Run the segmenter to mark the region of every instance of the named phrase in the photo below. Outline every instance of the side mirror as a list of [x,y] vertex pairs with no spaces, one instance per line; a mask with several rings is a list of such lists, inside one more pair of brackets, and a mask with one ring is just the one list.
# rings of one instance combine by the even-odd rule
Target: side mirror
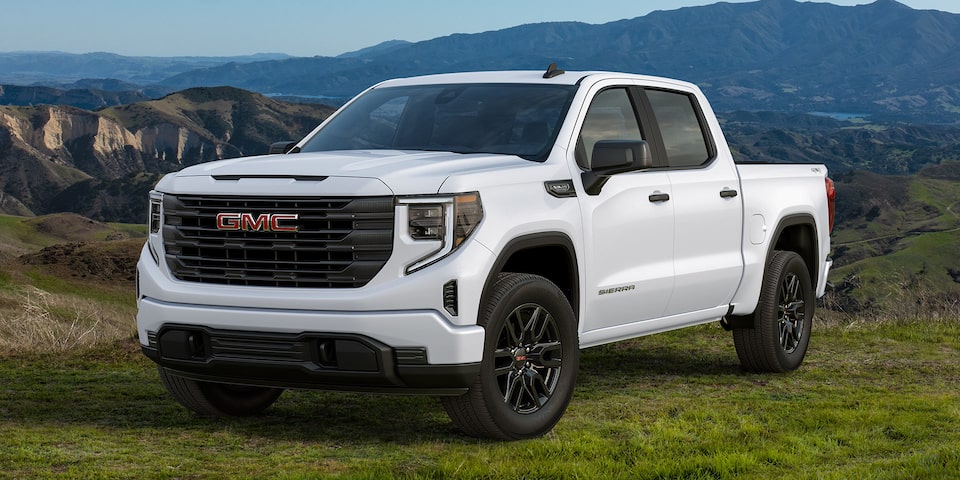
[[272,143],[269,148],[268,154],[275,154],[298,153],[299,149],[294,150],[294,148],[298,142],[292,141],[281,141]]
[[585,190],[590,195],[598,195],[610,176],[617,174],[652,168],[653,160],[649,145],[646,141],[639,140],[635,141],[625,140],[601,140],[594,145],[591,158],[591,169],[582,173],[582,179]]
[[591,170],[595,172],[610,175],[653,167],[652,155],[648,143],[641,140],[636,141],[616,140],[600,140],[594,146],[591,159]]

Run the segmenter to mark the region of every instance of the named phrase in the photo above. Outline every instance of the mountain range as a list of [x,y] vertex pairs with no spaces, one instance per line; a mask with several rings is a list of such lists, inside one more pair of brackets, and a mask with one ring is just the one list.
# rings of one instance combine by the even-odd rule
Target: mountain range
[[77,54],[62,52],[44,52],[22,51],[20,52],[0,52],[0,83],[24,85],[37,84],[56,87],[89,78],[110,78],[138,85],[148,85],[157,83],[168,77],[191,70],[227,64],[231,62],[250,62],[291,58],[287,55],[268,53],[230,57],[133,57],[104,52]]
[[149,85],[173,91],[192,87],[229,85],[266,94],[309,97],[348,97],[383,79],[441,72],[501,69],[542,69],[554,61],[567,70],[610,70],[659,75],[694,81],[703,87],[718,111],[767,110],[790,112],[843,112],[924,123],[960,123],[960,15],[931,10],[914,10],[893,0],[882,0],[851,7],[791,0],[762,0],[745,3],[724,3],[653,12],[645,16],[597,25],[574,22],[539,23],[475,34],[456,34],[420,42],[391,41],[334,57],[287,57],[276,53],[243,57],[122,57],[110,54],[0,53],[0,83],[24,85],[26,80],[58,88],[82,78],[113,78],[141,86]]

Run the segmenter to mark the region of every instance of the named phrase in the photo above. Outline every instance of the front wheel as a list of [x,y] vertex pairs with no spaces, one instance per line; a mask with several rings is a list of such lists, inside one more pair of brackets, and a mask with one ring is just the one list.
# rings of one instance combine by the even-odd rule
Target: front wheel
[[197,381],[176,375],[162,367],[158,367],[162,383],[168,392],[180,403],[187,408],[199,414],[209,416],[248,416],[260,413],[273,404],[284,391],[279,388],[257,387]]
[[797,253],[788,251],[775,251],[765,270],[758,304],[753,316],[753,328],[741,328],[733,330],[736,349],[743,369],[756,372],[785,372],[797,369],[804,359],[809,342],[815,308],[815,297],[807,267],[802,258]]
[[561,418],[571,398],[574,389],[579,361],[579,348],[576,318],[569,302],[560,290],[549,280],[537,275],[508,273],[500,276],[486,302],[480,322],[486,329],[484,354],[481,364],[481,372],[467,393],[461,396],[441,398],[444,408],[457,426],[467,434],[508,440],[537,437],[549,431]]

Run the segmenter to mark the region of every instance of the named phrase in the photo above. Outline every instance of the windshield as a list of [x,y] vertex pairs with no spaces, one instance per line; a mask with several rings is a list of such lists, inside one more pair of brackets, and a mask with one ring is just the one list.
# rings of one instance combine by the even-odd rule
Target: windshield
[[441,151],[461,153],[486,153],[515,155],[530,160],[543,161],[549,153],[576,88],[570,85],[486,84],[456,84],[376,88],[366,93],[348,105],[300,148],[305,152],[379,149]]

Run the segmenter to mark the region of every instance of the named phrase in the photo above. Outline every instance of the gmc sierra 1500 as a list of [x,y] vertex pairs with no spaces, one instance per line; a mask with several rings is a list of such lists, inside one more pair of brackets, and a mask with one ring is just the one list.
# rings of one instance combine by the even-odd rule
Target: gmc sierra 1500
[[695,85],[671,79],[607,72],[564,72],[552,66],[546,73],[518,71],[447,74],[384,81],[359,94],[301,141],[276,145],[275,154],[200,164],[166,176],[150,194],[150,234],[138,264],[138,329],[143,352],[157,363],[164,386],[185,407],[206,415],[250,415],[267,409],[287,387],[438,395],[452,420],[469,435],[511,439],[543,435],[561,418],[574,390],[581,348],[718,320],[732,331],[739,360],[747,370],[777,372],[797,369],[807,350],[816,301],[826,288],[835,191],[823,165],[736,164],[708,102]]

